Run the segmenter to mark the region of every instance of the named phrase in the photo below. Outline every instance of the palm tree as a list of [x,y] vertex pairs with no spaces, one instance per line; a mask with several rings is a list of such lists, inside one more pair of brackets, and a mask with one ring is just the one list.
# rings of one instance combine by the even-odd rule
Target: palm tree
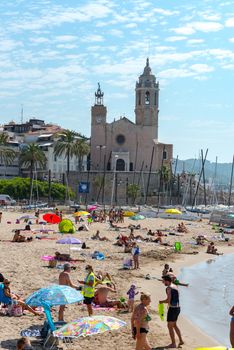
[[0,157],[1,165],[2,163],[5,167],[5,168],[11,164],[12,164],[17,154],[17,152],[8,146],[8,135],[4,132],[0,134]]
[[78,134],[74,131],[69,130],[65,130],[59,134],[60,139],[56,142],[55,146],[54,151],[55,156],[60,156],[63,154],[65,154],[65,158],[67,159],[67,174],[69,174],[70,170],[70,159],[75,153],[76,146],[75,145],[76,137]]
[[78,168],[80,172],[82,170],[83,158],[88,155],[90,151],[90,147],[86,139],[82,138],[79,139],[78,138],[75,144],[75,156],[77,156],[78,160]]
[[128,198],[129,196],[132,200],[132,204],[135,204],[136,199],[138,195],[140,188],[137,184],[129,184],[127,188],[127,192]]
[[46,162],[46,157],[42,149],[36,144],[33,143],[26,146],[22,151],[20,155],[20,164],[25,167],[30,169],[30,198],[32,193],[33,179],[33,172],[37,167],[41,167],[42,168],[45,166]]

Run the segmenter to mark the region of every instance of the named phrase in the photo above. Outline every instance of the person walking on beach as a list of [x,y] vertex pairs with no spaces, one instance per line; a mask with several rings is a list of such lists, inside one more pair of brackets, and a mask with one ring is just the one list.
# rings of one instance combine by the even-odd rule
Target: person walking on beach
[[233,349],[234,347],[234,306],[233,306],[230,311],[229,314],[232,316],[230,324],[230,342]]
[[134,269],[139,269],[139,261],[140,249],[138,245],[137,246],[136,242],[133,243],[132,253],[134,265]]
[[[60,273],[59,278],[59,285],[64,285],[77,289],[77,286],[73,284],[70,278],[71,266],[69,263],[65,263],[64,266],[64,270]],[[65,305],[60,305],[59,312],[59,321],[64,321],[64,315]]]
[[171,276],[167,275],[166,276],[162,276],[162,278],[163,282],[166,287],[166,290],[167,298],[164,300],[159,301],[160,305],[162,303],[167,303],[169,307],[168,309],[167,318],[169,334],[171,339],[171,344],[166,348],[176,348],[175,333],[176,333],[179,339],[179,342],[178,347],[181,347],[184,343],[181,334],[180,330],[177,325],[177,320],[180,313],[179,294],[179,292],[177,286],[172,283],[172,279]]
[[141,295],[140,299],[141,303],[135,307],[132,315],[131,322],[133,340],[134,338],[136,341],[136,345],[135,350],[152,350],[152,348],[149,343],[147,337],[147,335],[149,331],[149,322],[151,319],[147,308],[150,304],[151,300],[151,298],[150,294],[146,293],[141,293]]
[[84,281],[78,281],[79,283],[84,285],[83,289],[84,295],[84,303],[85,305],[86,303],[89,316],[92,316],[93,312],[92,305],[94,299],[95,291],[95,277],[92,266],[91,265],[87,265],[85,269],[87,273],[87,275]]

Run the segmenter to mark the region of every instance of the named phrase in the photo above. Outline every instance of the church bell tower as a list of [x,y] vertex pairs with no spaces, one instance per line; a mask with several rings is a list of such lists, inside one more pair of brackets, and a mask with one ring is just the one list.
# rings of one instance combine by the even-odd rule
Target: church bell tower
[[155,129],[155,139],[158,139],[158,115],[159,111],[158,107],[159,95],[159,84],[156,80],[156,77],[152,74],[151,69],[149,65],[149,58],[147,58],[145,67],[143,73],[139,78],[138,82],[136,82],[135,97],[136,97],[135,102],[135,114],[136,124],[146,127],[150,127]]
[[104,94],[101,89],[100,87],[100,83],[98,83],[98,88],[96,92],[95,93],[95,103],[91,110],[92,121],[92,125],[104,125],[106,122],[107,108],[104,106],[103,101]]

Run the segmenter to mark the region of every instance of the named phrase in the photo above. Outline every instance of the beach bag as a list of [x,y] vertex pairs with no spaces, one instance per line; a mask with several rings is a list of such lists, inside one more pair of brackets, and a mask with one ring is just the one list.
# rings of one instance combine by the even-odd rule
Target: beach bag
[[23,311],[22,306],[16,304],[12,304],[8,306],[8,315],[11,316],[12,316],[16,317],[21,316],[23,315]]
[[53,259],[54,260],[49,260],[49,267],[51,268],[55,268],[57,264],[57,260]]
[[174,245],[175,251],[179,252],[177,251],[181,251],[182,247],[181,242],[175,242],[175,247]]

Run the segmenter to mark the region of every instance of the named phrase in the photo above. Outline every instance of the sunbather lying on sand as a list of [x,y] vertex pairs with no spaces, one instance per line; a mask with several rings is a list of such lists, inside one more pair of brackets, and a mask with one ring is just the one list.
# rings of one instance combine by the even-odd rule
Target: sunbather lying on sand
[[57,251],[56,253],[55,251],[55,254],[54,259],[60,261],[64,261],[75,262],[79,261],[83,262],[86,260],[82,259],[75,259],[71,258],[70,254],[61,253]]
[[29,242],[33,240],[33,238],[32,237],[28,237],[26,240],[26,237],[20,234],[20,230],[15,230],[15,233],[13,237],[12,242]]
[[109,241],[109,239],[108,238],[104,236],[105,237],[100,237],[100,232],[101,231],[97,230],[96,234],[91,237],[91,239],[95,240],[104,241]]

